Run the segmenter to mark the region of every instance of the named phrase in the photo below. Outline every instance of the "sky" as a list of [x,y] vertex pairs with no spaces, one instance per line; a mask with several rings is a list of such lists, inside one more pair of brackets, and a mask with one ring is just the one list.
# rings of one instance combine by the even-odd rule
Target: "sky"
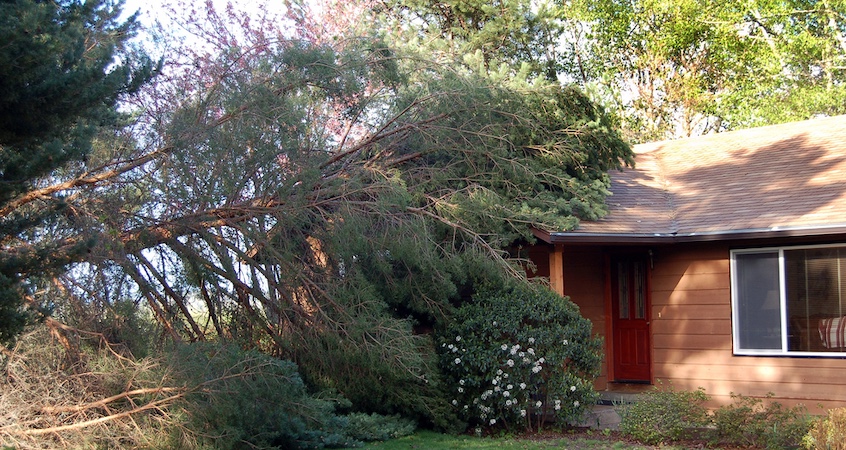
[[[141,11],[142,15],[141,22],[147,25],[151,24],[156,18],[166,22],[168,16],[162,13],[162,6],[165,2],[161,0],[127,0],[124,9],[125,13],[131,13],[137,11]],[[241,9],[248,11],[258,11],[259,5],[264,5],[271,11],[276,11],[281,12],[285,10],[284,0],[210,0],[218,9],[222,9],[229,2]],[[204,3],[206,0],[195,0],[199,3]]]
[[[203,12],[207,1],[213,4],[216,11],[225,11],[227,4],[231,3],[235,10],[244,12],[249,15],[259,15],[262,6],[272,15],[281,15],[286,11],[285,0],[126,0],[123,9],[123,16],[127,17],[136,12],[140,12],[139,21],[143,28],[139,36],[140,41],[152,41],[151,35],[146,34],[144,29],[152,29],[158,20],[167,30],[169,40],[177,39],[183,43],[188,43],[197,39],[197,46],[191,46],[198,49],[205,44],[190,32],[182,32],[177,20],[168,13],[165,5],[181,2]],[[148,53],[153,57],[164,56],[159,54],[160,45],[147,46]],[[312,4],[311,0],[305,0],[311,9],[317,5]]]

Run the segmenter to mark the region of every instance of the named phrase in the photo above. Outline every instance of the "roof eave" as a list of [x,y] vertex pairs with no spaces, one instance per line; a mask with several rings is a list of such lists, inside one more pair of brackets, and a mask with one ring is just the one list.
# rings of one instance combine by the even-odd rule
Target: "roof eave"
[[534,234],[539,239],[550,244],[614,244],[627,245],[650,244],[666,244],[690,242],[703,242],[764,239],[846,235],[846,224],[794,227],[777,227],[767,228],[726,230],[684,233],[597,233],[573,231],[569,232],[549,232],[537,229]]

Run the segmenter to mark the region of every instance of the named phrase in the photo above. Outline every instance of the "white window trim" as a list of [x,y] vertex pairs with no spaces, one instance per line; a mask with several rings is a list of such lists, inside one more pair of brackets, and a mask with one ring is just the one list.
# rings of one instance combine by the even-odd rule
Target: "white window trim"
[[[822,352],[788,351],[788,319],[786,314],[787,306],[787,297],[786,274],[784,255],[785,250],[796,250],[820,248],[832,248],[837,247],[846,248],[846,243],[834,243],[815,245],[768,247],[740,249],[730,251],[730,274],[731,304],[732,342],[733,354],[740,356],[808,356],[835,358],[841,358],[846,357],[846,352]],[[738,315],[739,310],[737,294],[739,290],[736,285],[738,279],[737,272],[736,255],[743,254],[757,254],[760,253],[778,253],[779,298],[781,326],[781,349],[738,349],[738,343],[740,339],[738,325],[740,323]]]

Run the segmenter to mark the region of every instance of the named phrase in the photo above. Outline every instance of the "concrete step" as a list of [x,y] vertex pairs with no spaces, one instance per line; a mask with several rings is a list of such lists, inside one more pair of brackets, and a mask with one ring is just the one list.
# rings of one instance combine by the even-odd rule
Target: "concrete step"
[[606,429],[617,430],[621,421],[620,415],[617,413],[616,407],[608,405],[595,405],[585,416],[580,424],[576,426],[594,429]]
[[618,430],[621,419],[618,411],[618,407],[636,402],[640,394],[652,388],[646,385],[615,385],[618,389],[603,391],[599,391],[600,398],[597,404],[588,412],[583,420],[578,426],[583,427],[588,427],[592,429],[607,429]]
[[633,392],[605,391],[599,391],[600,397],[599,404],[604,405],[614,405],[629,404],[637,401],[639,393]]
[[636,384],[614,383],[613,388],[608,390],[599,392],[600,399],[585,416],[581,423],[575,425],[581,427],[587,427],[593,429],[608,429],[617,430],[621,421],[620,415],[618,411],[619,407],[638,401],[640,394],[650,391],[653,387],[649,385],[641,384]]

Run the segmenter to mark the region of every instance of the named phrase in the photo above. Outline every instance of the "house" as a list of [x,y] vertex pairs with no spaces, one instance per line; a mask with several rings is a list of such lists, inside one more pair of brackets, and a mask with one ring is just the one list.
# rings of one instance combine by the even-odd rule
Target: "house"
[[549,277],[552,287],[575,302],[605,340],[606,357],[595,388],[610,391],[623,383],[670,384],[676,389],[704,388],[716,404],[730,402],[730,393],[762,397],[771,392],[784,405],[803,403],[812,411],[846,404],[846,116],[842,116],[635,146],[636,168],[612,173],[610,213],[600,221],[584,222],[574,231],[536,230],[539,244],[527,250],[540,275]]

